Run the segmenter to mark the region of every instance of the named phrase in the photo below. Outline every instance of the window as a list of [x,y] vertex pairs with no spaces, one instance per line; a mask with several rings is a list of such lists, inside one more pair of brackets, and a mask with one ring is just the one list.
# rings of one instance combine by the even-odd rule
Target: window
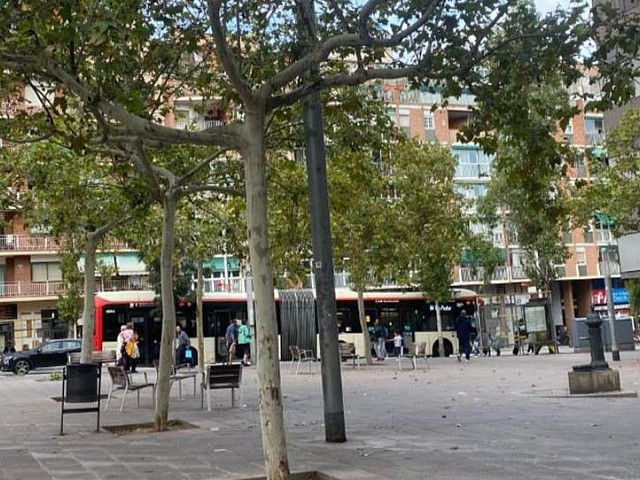
[[490,166],[493,157],[486,154],[480,149],[465,149],[453,147],[451,151],[453,156],[458,159],[458,165],[456,166],[455,175],[456,178],[488,178],[490,175]]
[[586,141],[587,145],[601,145],[605,139],[603,118],[597,118],[586,118],[585,123]]
[[567,125],[565,129],[564,135],[565,137],[565,142],[570,145],[573,144],[573,123],[572,118]]
[[576,172],[577,178],[587,178],[587,168],[585,158],[583,154],[578,154],[576,160]]
[[437,139],[435,129],[435,121],[433,113],[427,110],[424,114],[424,122],[425,138],[429,141],[433,141]]
[[60,281],[62,280],[62,274],[61,267],[59,262],[44,262],[40,263],[32,263],[31,268],[31,277],[33,282]]
[[398,121],[399,125],[398,125],[406,136],[410,136],[410,122],[409,111],[407,110],[400,110],[398,114]]
[[486,195],[487,188],[486,184],[480,183],[469,183],[467,184],[457,184],[455,187],[456,193],[457,193],[465,197],[466,199],[473,200],[480,198]]

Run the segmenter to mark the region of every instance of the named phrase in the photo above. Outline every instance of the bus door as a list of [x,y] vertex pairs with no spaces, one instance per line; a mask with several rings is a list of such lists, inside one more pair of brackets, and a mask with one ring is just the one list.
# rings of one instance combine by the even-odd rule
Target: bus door
[[141,313],[131,313],[130,320],[133,324],[133,328],[138,336],[138,347],[140,355],[138,362],[141,364],[147,364],[151,363],[151,352],[149,352],[149,344],[153,342],[149,342],[150,336],[150,327],[145,320],[145,316]]
[[223,310],[215,310],[209,318],[209,330],[211,335],[215,338],[216,352],[216,357],[218,360],[222,360],[226,359],[227,351],[225,340],[225,335],[226,329],[232,317],[230,310],[225,309]]
[[393,352],[393,340],[394,332],[402,333],[403,332],[398,305],[381,304],[379,310],[379,318],[380,324],[385,326],[388,332],[388,335],[385,346],[387,352]]

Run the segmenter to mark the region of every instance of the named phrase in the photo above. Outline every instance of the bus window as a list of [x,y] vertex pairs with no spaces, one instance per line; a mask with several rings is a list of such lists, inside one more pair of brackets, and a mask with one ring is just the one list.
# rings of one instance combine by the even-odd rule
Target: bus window
[[387,327],[390,335],[395,331],[402,332],[402,327],[399,312],[397,307],[382,307],[380,310],[380,322]]

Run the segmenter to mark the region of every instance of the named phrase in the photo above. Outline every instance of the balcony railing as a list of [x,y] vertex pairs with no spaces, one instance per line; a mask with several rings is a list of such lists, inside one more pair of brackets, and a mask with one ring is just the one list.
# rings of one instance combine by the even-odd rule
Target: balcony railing
[[212,279],[205,279],[203,285],[204,293],[243,293],[246,291],[245,284],[245,278],[230,278],[228,279],[218,278]]
[[457,178],[472,178],[476,179],[481,178],[489,178],[490,174],[490,166],[487,164],[465,164],[456,166],[454,177]]
[[53,281],[49,282],[26,282],[4,283],[0,283],[0,298],[38,297],[56,296],[64,292],[64,283],[60,281]]
[[513,266],[512,268],[511,266],[512,279],[516,280],[520,280],[527,279],[528,277],[526,273],[525,268],[521,266]]
[[46,236],[10,235],[0,235],[0,250],[3,251],[56,251],[60,248],[54,238]]
[[604,143],[606,139],[606,135],[604,133],[590,132],[592,133],[588,132],[587,131],[586,136],[587,145],[594,146],[600,145],[604,144]]
[[[50,281],[46,282],[18,282],[0,283],[0,298],[22,298],[45,297],[55,297],[65,293],[65,284],[61,281]],[[116,279],[108,280],[96,279],[96,292],[139,290],[151,289],[151,287],[146,277],[139,277],[137,278]]]
[[597,242],[600,243],[613,243],[615,239],[613,232],[609,229],[597,229],[596,232],[597,238]]
[[[0,251],[36,251],[57,252],[60,247],[56,240],[52,237],[48,236],[15,235],[9,234],[0,235]],[[116,250],[131,249],[125,242],[115,240],[110,240],[106,248],[109,250]]]

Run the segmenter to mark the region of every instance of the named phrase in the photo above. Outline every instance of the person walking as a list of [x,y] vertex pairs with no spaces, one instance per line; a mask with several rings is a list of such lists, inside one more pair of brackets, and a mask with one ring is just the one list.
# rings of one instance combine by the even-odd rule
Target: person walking
[[178,365],[185,363],[185,353],[188,348],[190,348],[190,339],[187,333],[183,331],[180,325],[176,325],[176,357],[175,361],[177,366]]
[[467,315],[465,310],[461,310],[460,314],[456,320],[455,325],[459,343],[458,361],[461,361],[461,357],[464,353],[466,363],[470,358],[470,347],[472,326],[470,318]]
[[239,327],[238,325],[237,338],[238,356],[242,358],[242,366],[251,366],[250,359],[251,353],[250,348],[250,344],[252,335],[246,319],[245,319],[241,321]]
[[396,357],[396,361],[400,361],[400,357],[403,353],[403,338],[401,334],[397,331],[395,331],[394,334],[393,339],[392,337],[394,348],[394,356]]
[[385,327],[377,320],[374,323],[374,336],[375,344],[374,348],[376,353],[377,361],[384,361],[386,356],[386,349],[385,344],[387,336],[387,332]]
[[236,322],[234,319],[230,319],[229,324],[226,329],[225,336],[225,342],[227,349],[227,364],[232,364],[236,349],[237,343],[237,333]]

